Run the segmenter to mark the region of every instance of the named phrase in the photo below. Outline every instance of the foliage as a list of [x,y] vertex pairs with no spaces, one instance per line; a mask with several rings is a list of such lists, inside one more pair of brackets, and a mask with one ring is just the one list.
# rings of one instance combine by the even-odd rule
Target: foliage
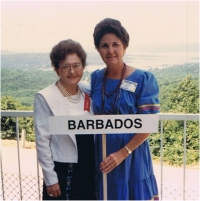
[[169,99],[167,103],[168,109],[169,112],[184,113],[199,113],[199,87],[193,81],[192,76],[190,75],[188,75],[184,80],[180,82],[178,86],[172,91],[169,97]]
[[[17,138],[16,127],[16,118],[12,117],[1,117],[1,138],[6,139],[15,139]],[[23,129],[27,130],[26,131],[26,139],[29,141],[34,141],[35,138],[34,133],[34,122],[32,117],[19,117],[18,119],[19,129],[20,134],[22,130]],[[10,96],[5,96],[1,98],[1,110],[33,110],[33,107],[24,106],[12,97]],[[22,135],[18,136],[20,137]]]
[[[37,92],[55,82],[58,78],[55,72],[51,70],[43,71],[45,70],[31,70],[27,71],[21,70],[6,69],[2,69],[1,71],[2,77],[2,83],[1,87],[2,91],[2,96],[11,96],[24,105],[29,106],[33,106],[34,96]],[[90,74],[86,71],[83,76],[83,80],[87,80]]]
[[[183,154],[184,146],[184,137],[183,122],[181,121],[163,121],[163,125],[164,129],[162,138],[163,142],[163,153],[164,161],[169,163],[171,165],[181,166],[183,163],[183,158],[184,152]],[[198,162],[199,158],[199,134],[198,129],[199,123],[194,121],[188,121],[187,125],[186,136],[186,156],[187,160],[186,163],[189,164],[195,164]],[[160,150],[161,142],[161,135],[160,133],[156,133],[151,135],[150,139],[150,143],[153,156],[157,158],[161,156]]]
[[169,102],[169,94],[174,90],[172,89],[176,88],[179,83],[180,82],[189,75],[191,75],[191,78],[196,85],[197,86],[199,86],[199,64],[197,63],[185,63],[187,64],[179,65],[175,65],[171,67],[162,69],[154,68],[156,69],[149,69],[149,71],[153,73],[157,79],[160,90],[160,94],[159,97],[161,104],[161,112],[169,112],[169,110],[167,102]]
[[2,69],[1,71],[2,77],[2,87],[1,85],[2,92],[2,96],[12,96],[15,98],[24,105],[30,106],[33,105],[34,95],[40,90],[54,82],[57,78],[57,75],[52,71],[32,70],[27,71],[19,70],[6,69]]
[[[177,87],[174,88],[170,94],[167,104],[168,104],[168,112],[175,113],[199,113],[198,100],[199,102],[199,88],[194,81],[191,76],[188,76],[180,82]],[[163,125],[164,129],[163,131],[164,135],[163,136],[164,160],[173,165],[181,165],[183,161],[184,131],[184,121],[163,121]],[[187,164],[192,164],[198,162],[199,158],[199,122],[193,121],[187,121],[186,140],[187,160]],[[160,133],[154,134],[150,137],[150,142],[152,150],[152,154],[157,157],[160,157],[160,147],[159,147],[161,139],[160,138]]]

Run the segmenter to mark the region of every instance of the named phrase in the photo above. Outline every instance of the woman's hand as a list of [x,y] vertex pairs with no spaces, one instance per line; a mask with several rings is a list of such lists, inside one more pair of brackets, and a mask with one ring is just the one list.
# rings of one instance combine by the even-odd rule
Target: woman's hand
[[61,195],[60,187],[58,183],[52,185],[48,186],[47,187],[47,194],[51,197],[57,197]]
[[111,154],[102,161],[100,165],[100,170],[104,173],[108,173],[110,172],[122,162],[128,155],[126,150],[124,149],[126,148],[123,148],[118,151]]
[[[124,147],[118,151],[111,154],[102,161],[100,165],[100,170],[104,173],[108,173],[114,169],[116,167],[129,155]],[[133,151],[139,146],[149,137],[150,133],[143,133],[141,134],[135,134],[135,135],[129,142],[126,146],[128,146],[131,151]]]

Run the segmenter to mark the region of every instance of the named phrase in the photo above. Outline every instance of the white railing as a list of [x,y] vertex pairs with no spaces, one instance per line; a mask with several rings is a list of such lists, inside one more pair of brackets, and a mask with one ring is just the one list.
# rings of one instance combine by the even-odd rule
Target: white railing
[[[199,114],[164,114],[160,113],[159,115],[160,125],[160,131],[161,137],[160,135],[161,142],[160,153],[161,151],[160,164],[160,182],[159,186],[160,192],[160,199],[162,200],[164,199],[163,195],[164,191],[163,178],[164,174],[163,173],[163,134],[163,120],[176,120],[174,121],[180,120],[184,121],[184,132],[183,130],[184,139],[183,150],[184,148],[183,167],[183,177],[181,198],[182,200],[186,200],[186,152],[186,134],[187,136],[186,129],[187,121],[199,121]],[[1,116],[4,117],[15,117],[16,119],[16,126],[17,142],[18,170],[19,176],[18,174],[19,184],[19,195],[21,201],[23,197],[22,186],[22,181],[21,174],[22,176],[21,166],[21,162],[19,147],[19,132],[18,117],[33,117],[33,111],[14,111],[2,110],[1,112]],[[4,177],[4,173],[2,165],[3,161],[2,160],[2,152],[0,153],[1,171],[1,189],[2,187],[0,198],[1,196],[4,201],[6,199],[4,185],[5,180]],[[33,199],[37,199],[41,200],[41,181],[39,168],[38,161],[37,164],[37,174],[36,179],[37,177],[38,193],[37,198]],[[199,192],[197,192],[196,197],[199,197]],[[198,189],[199,185],[200,184],[195,184]],[[196,198],[192,198],[189,200],[196,200]]]

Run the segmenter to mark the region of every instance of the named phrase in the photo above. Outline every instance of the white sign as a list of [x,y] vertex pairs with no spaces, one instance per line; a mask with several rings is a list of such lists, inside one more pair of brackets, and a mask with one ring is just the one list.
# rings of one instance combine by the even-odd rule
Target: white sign
[[115,133],[153,133],[158,132],[158,114],[139,114],[135,115],[100,115],[88,116],[90,115],[82,116],[49,116],[49,132],[51,135],[62,134],[100,134],[104,133],[108,134]]

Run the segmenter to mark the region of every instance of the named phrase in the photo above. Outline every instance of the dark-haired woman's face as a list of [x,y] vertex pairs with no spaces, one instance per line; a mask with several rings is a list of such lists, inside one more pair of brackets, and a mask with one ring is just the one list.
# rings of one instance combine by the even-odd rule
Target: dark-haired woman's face
[[67,55],[65,59],[64,60],[60,62],[59,67],[56,71],[57,75],[60,77],[62,84],[69,87],[70,86],[76,86],[81,79],[83,75],[84,67],[83,67],[80,59],[76,53],[71,54]]
[[101,39],[100,44],[98,50],[99,54],[100,54],[102,59],[105,63],[107,66],[120,64],[120,66],[123,62],[123,58],[125,51],[122,41],[114,34],[108,33],[109,34],[105,34]]

